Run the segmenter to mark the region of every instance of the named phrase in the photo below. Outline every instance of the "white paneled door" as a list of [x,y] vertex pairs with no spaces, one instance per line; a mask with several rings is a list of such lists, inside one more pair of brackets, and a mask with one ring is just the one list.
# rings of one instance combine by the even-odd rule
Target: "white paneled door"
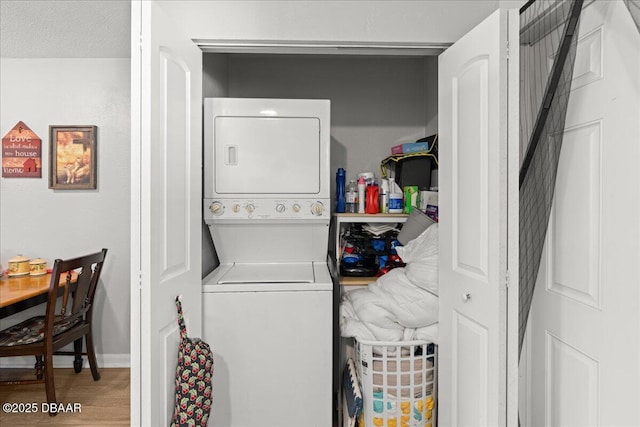
[[174,399],[174,380],[179,340],[179,330],[174,299],[181,294],[189,336],[201,336],[201,241],[202,53],[193,42],[180,31],[184,23],[177,23],[164,11],[162,1],[133,1],[132,6],[132,162],[132,276],[132,407],[132,425],[151,426],[168,425],[173,411]]
[[[439,424],[446,426],[487,426],[516,425],[517,374],[518,268],[518,40],[519,18],[517,11],[498,10],[443,53],[439,59],[440,217],[440,327]],[[508,43],[516,47],[509,52]]]
[[575,67],[551,218],[532,306],[525,344],[523,374],[527,385],[522,407],[522,423],[527,426],[640,426],[640,171],[640,37],[625,6],[622,1],[597,1],[589,4],[582,11]]

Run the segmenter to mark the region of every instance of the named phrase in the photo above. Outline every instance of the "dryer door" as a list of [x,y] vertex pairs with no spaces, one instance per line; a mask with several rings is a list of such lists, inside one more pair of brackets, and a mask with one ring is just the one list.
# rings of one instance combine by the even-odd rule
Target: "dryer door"
[[214,128],[215,148],[215,189],[218,194],[243,194],[256,197],[265,194],[317,195],[320,191],[320,119],[313,117],[258,117],[220,116],[215,118]]

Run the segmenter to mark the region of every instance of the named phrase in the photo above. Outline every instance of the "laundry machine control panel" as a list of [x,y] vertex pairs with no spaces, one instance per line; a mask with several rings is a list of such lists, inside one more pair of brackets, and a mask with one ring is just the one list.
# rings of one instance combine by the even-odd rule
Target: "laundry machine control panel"
[[323,199],[205,199],[204,208],[204,220],[230,219],[330,219],[330,209],[329,200]]

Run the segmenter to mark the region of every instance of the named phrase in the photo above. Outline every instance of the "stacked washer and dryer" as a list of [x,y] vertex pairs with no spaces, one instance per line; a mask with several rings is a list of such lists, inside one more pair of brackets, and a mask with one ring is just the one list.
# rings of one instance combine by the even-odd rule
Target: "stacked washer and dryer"
[[206,98],[205,103],[204,214],[221,264],[203,282],[203,337],[212,347],[215,359],[214,396],[210,425],[222,427],[314,426],[325,427],[332,425],[333,285],[327,263],[330,216],[330,102],[326,100],[303,100],[224,98]]

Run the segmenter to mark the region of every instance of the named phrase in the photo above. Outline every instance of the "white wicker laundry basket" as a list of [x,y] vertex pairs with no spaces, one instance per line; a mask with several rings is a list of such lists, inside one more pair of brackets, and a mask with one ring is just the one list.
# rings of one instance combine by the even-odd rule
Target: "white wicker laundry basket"
[[436,427],[437,393],[437,345],[424,341],[384,342],[356,340],[357,367],[362,389],[363,403],[363,410],[360,420],[359,427]]

